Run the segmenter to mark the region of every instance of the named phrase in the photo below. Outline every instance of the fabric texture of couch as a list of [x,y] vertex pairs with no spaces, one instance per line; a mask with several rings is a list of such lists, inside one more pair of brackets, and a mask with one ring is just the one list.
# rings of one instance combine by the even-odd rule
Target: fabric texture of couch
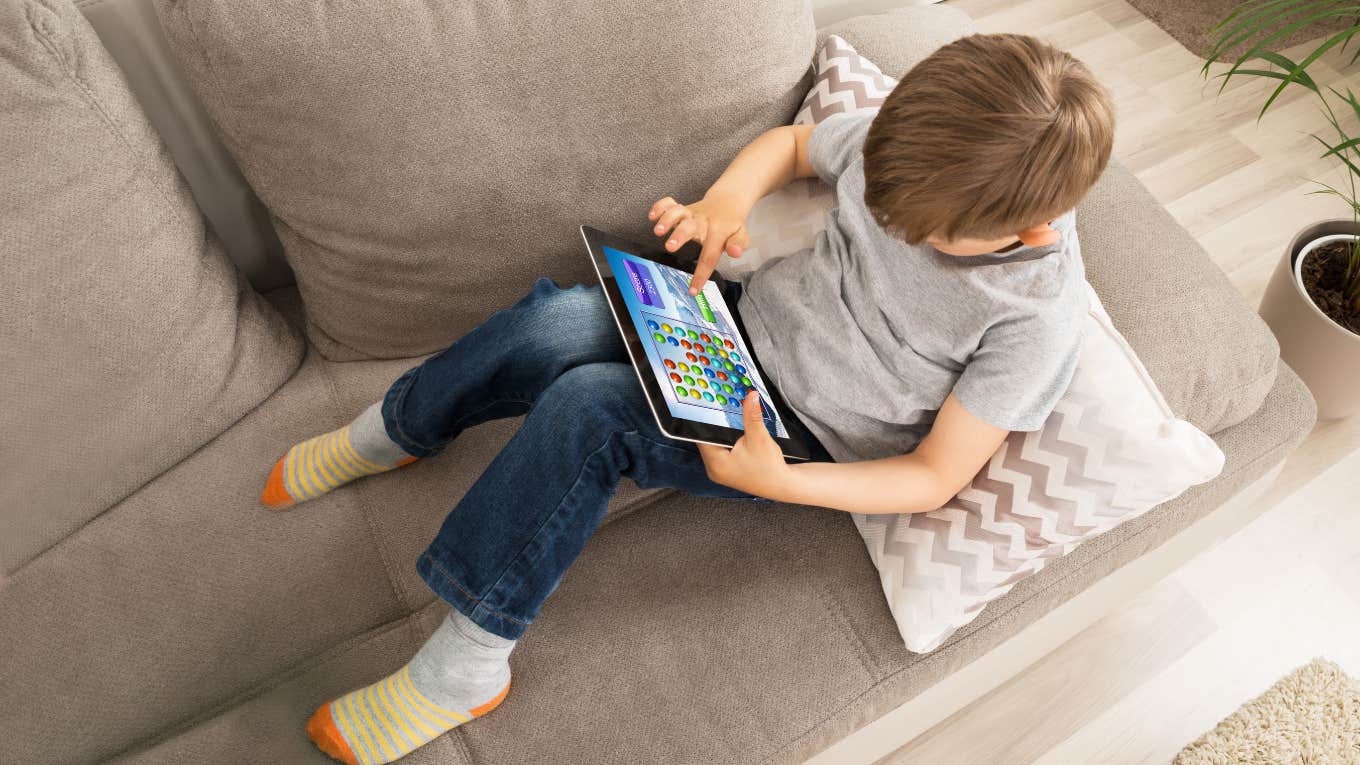
[[6,251],[0,262],[0,448],[0,576],[14,570],[218,435],[280,386],[296,369],[303,355],[303,339],[242,279],[208,231],[161,141],[129,92],[123,76],[78,10],[66,0],[15,0],[0,5],[0,228]]
[[[432,249],[449,232],[432,223],[442,210],[474,218],[486,201],[534,193],[545,176],[541,213],[563,216],[561,190],[598,174],[616,183],[614,205],[654,190],[693,192],[755,131],[792,117],[813,49],[805,5],[793,3],[744,31],[799,62],[762,63],[761,82],[789,81],[790,91],[722,136],[699,130],[696,144],[658,133],[643,168],[665,168],[655,180],[621,174],[581,137],[548,160],[496,146],[462,146],[462,164],[486,185],[420,208],[431,228],[404,227],[382,246],[417,250],[403,279],[426,278],[448,290],[447,305],[395,302],[402,284],[376,291],[386,312],[410,309],[381,348],[376,335],[355,342],[387,360],[333,362],[315,342],[289,381],[234,424],[25,563],[0,585],[0,763],[323,763],[301,730],[316,705],[403,664],[446,612],[415,574],[414,561],[452,505],[517,425],[507,420],[473,429],[439,457],[357,483],[285,514],[261,509],[257,495],[269,466],[293,442],[348,421],[424,350],[515,294],[516,280],[539,271],[570,281],[586,262],[573,242],[525,233],[535,222],[515,219],[500,239],[495,218],[466,229],[465,248]],[[516,687],[497,711],[449,734],[405,760],[411,763],[786,763],[804,759],[925,690],[1110,572],[1175,535],[1283,459],[1311,427],[1315,409],[1296,375],[1279,364],[1269,333],[1195,243],[1125,170],[1114,165],[1078,213],[1090,281],[1176,411],[1211,433],[1228,458],[1223,475],[1060,558],[995,602],[937,651],[921,656],[904,649],[850,516],[825,509],[717,501],[623,487],[606,520],[511,657]],[[348,231],[362,223],[317,216],[317,189],[334,181],[337,201],[356,195],[344,157],[308,168],[310,186],[250,163],[279,147],[225,125],[227,141],[260,189],[296,259],[301,238],[350,254],[397,231]],[[498,77],[563,84],[563,68],[576,68],[581,84],[616,75],[647,92],[625,106],[642,114],[680,102],[664,67],[638,73],[638,59],[600,51],[565,61],[554,54],[555,34],[511,68],[483,61]],[[958,11],[927,6],[852,20],[833,29],[895,76],[927,52],[910,41],[946,39],[967,29]],[[179,13],[212,42],[214,60],[238,67],[262,43],[232,31],[238,3],[161,0],[174,37]],[[337,47],[312,65],[367,76],[342,54],[351,43],[369,56],[406,44],[428,53],[445,27],[433,23],[416,39],[382,18],[356,40],[351,30],[325,28]],[[261,109],[319,143],[346,128],[342,115],[287,114],[268,99],[307,89],[307,75],[285,68],[261,86]],[[295,328],[318,319],[303,266],[300,286],[266,296]],[[506,6],[488,1],[464,4],[463,22],[504,30]],[[693,42],[692,55],[749,81],[750,56],[736,61]],[[651,17],[614,16],[614,39],[671,27]],[[336,293],[316,296],[325,309],[366,317],[373,309]],[[434,197],[436,187],[389,188],[379,173],[372,184],[385,195]],[[357,297],[372,271],[335,264]],[[497,108],[510,116],[531,108],[512,87]],[[434,334],[403,334],[418,316],[445,324]],[[693,3],[691,16],[731,13],[727,2]],[[578,84],[572,111],[590,108],[590,90]],[[627,209],[610,209],[599,215],[635,227]],[[450,145],[415,143],[410,148],[443,153]],[[532,30],[542,11],[523,10]],[[390,211],[367,205],[360,219]]]
[[649,202],[666,194],[697,196],[744,144],[769,127],[789,121],[804,91],[814,39],[810,13],[803,3],[685,0],[667,5],[664,22],[650,6],[619,0],[564,4],[558,2],[393,4],[384,0],[346,3],[249,1],[161,0],[158,6],[172,46],[248,180],[271,210],[306,304],[310,338],[328,358],[401,357],[438,350],[526,290],[545,272],[583,281],[590,272],[576,228],[581,222],[641,235]]

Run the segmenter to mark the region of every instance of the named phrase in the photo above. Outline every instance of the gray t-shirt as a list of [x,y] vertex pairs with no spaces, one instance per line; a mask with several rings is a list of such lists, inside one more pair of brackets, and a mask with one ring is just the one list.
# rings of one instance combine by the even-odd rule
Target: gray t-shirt
[[925,436],[951,390],[968,411],[992,425],[1009,430],[1035,430],[1041,426],[1069,384],[1080,350],[1087,302],[1082,265],[1072,211],[1052,223],[1062,236],[1056,244],[970,257],[949,256],[928,245],[910,246],[878,226],[864,202],[863,144],[872,116],[836,115],[817,125],[808,144],[811,165],[823,181],[835,186],[838,204],[813,249],[769,261],[747,277],[738,307],[759,362],[787,402],[837,461],[873,459],[911,452]]

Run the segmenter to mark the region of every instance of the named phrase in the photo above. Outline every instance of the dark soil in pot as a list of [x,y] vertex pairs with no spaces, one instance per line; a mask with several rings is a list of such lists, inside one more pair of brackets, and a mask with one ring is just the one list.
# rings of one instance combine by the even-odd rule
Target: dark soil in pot
[[1301,268],[1301,275],[1304,288],[1316,306],[1337,324],[1360,336],[1360,311],[1354,301],[1346,301],[1344,294],[1344,281],[1351,254],[1352,244],[1346,241],[1334,241],[1320,246],[1307,254]]

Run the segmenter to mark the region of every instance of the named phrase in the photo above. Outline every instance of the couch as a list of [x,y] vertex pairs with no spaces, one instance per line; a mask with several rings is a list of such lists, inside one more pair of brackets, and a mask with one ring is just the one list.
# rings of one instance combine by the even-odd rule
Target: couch
[[[190,275],[213,284],[215,300],[176,299],[184,280],[168,280],[120,309],[99,342],[71,358],[131,358],[146,333],[178,316],[221,353],[156,358],[107,376],[90,442],[130,425],[102,419],[137,406],[140,438],[56,459],[45,444],[58,436],[22,419],[56,394],[96,396],[70,381],[103,370],[69,362],[35,386],[41,356],[91,328],[46,320],[54,310],[29,287],[24,311],[1,309],[8,370],[0,522],[0,763],[322,763],[302,729],[317,704],[400,667],[447,612],[416,575],[415,560],[450,507],[516,427],[514,420],[477,427],[439,457],[352,485],[285,514],[263,510],[257,496],[272,462],[296,441],[347,422],[412,364],[527,288],[539,273],[567,282],[589,278],[572,225],[583,221],[642,237],[646,206],[659,195],[696,196],[746,140],[794,116],[818,39],[834,31],[894,76],[970,25],[949,6],[907,8],[818,28],[807,3],[686,0],[658,12],[619,0],[575,4],[471,2],[329,4],[206,0],[85,0],[76,14],[68,0],[14,0],[12,55],[37,38],[69,76],[4,82],[41,116],[49,85],[83,105],[42,124],[60,140],[0,145],[6,177],[36,155],[84,163],[62,183],[80,186],[132,156],[129,174],[87,193],[46,198],[61,211],[22,229],[0,280],[61,290],[70,261],[46,259],[60,247],[93,270],[130,251],[142,270],[110,272],[134,287],[192,262],[229,264]],[[1221,476],[1088,543],[1021,583],[934,653],[905,650],[851,517],[828,509],[716,501],[623,486],[606,519],[511,658],[516,686],[500,709],[410,755],[411,764],[870,762],[997,685],[1186,558],[1255,517],[1257,497],[1314,422],[1314,404],[1261,322],[1196,243],[1128,172],[1115,162],[1078,212],[1089,281],[1178,414],[1211,434],[1228,457]],[[43,176],[0,193],[0,214],[34,216]],[[104,282],[62,292],[62,315],[111,310],[92,301]],[[144,407],[146,363],[191,382],[156,390],[157,407]],[[91,118],[120,132],[66,136]],[[147,245],[171,227],[187,249]]]

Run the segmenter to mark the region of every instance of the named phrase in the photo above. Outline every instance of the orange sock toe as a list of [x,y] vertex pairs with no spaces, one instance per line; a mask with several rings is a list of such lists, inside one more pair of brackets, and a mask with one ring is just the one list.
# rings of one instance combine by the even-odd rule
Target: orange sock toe
[[506,697],[511,684],[507,683],[505,687],[500,691],[498,695],[488,702],[482,705],[473,708],[469,711],[472,716],[479,717],[489,712],[498,706]]
[[337,728],[331,714],[331,703],[325,703],[317,710],[307,723],[306,732],[309,738],[320,750],[333,759],[348,765],[358,765],[357,758]]
[[283,471],[285,457],[278,460],[271,471],[261,495],[261,500],[264,505],[272,509],[281,509],[289,507],[295,504],[295,500],[289,495],[284,484]]

